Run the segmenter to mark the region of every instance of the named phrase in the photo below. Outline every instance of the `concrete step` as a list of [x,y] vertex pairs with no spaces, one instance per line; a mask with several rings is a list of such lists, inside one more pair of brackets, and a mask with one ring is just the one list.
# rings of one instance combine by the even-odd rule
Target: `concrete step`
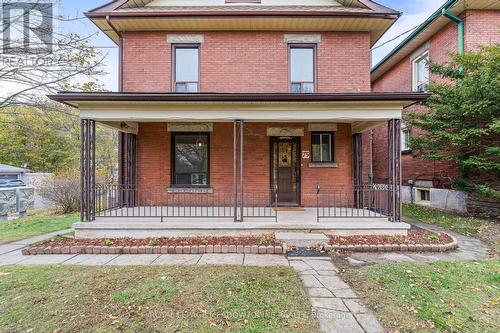
[[290,246],[303,247],[311,247],[318,244],[328,243],[329,239],[325,234],[321,233],[311,233],[289,232],[275,232],[275,238],[279,241],[283,242]]

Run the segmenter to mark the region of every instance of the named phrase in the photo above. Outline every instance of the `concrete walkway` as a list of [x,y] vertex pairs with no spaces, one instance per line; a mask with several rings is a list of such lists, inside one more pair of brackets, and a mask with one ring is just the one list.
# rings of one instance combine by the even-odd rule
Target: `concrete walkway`
[[10,243],[0,245],[0,255],[2,255],[19,250],[29,245],[42,241],[55,237],[59,235],[63,235],[69,233],[73,231],[73,229],[65,229],[29,238],[17,241]]
[[439,260],[481,260],[489,258],[490,248],[480,240],[476,238],[460,235],[434,225],[412,221],[405,221],[417,227],[437,232],[444,232],[456,238],[460,247],[457,250],[448,252],[406,253],[399,252],[393,253],[352,253],[347,260],[352,265],[359,265],[389,262],[413,262],[420,263],[431,262]]

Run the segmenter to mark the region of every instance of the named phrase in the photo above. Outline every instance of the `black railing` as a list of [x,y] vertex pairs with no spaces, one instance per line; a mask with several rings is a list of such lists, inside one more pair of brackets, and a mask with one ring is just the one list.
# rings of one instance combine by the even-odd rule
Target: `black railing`
[[97,185],[96,190],[95,211],[96,217],[141,218],[159,218],[162,222],[166,219],[173,218],[232,218],[236,221],[242,218],[273,218],[277,223],[277,211],[275,202],[272,198],[277,195],[276,190],[271,190],[267,193],[245,193],[242,197],[240,193],[236,198],[236,202],[234,194],[228,191],[214,191],[202,188],[198,189],[174,189],[143,187],[145,189],[118,185]]
[[[239,193],[235,198],[234,192],[206,189],[180,189],[154,188],[148,187],[140,188],[117,185],[96,185],[95,216],[113,218],[156,218],[161,220],[189,218],[207,218],[232,219],[236,221],[255,218],[268,218],[278,222],[278,212],[279,194],[278,189],[260,192]],[[322,188],[319,184],[315,193],[301,195],[303,206],[308,207],[304,217],[304,223],[309,220],[318,221],[339,218],[388,218],[390,214],[390,185],[374,185],[358,186],[342,189]]]
[[321,219],[342,218],[387,218],[389,203],[388,197],[390,189],[387,185],[374,185],[356,186],[351,189],[340,189],[322,188],[319,184],[317,187],[316,199],[317,219],[318,223]]

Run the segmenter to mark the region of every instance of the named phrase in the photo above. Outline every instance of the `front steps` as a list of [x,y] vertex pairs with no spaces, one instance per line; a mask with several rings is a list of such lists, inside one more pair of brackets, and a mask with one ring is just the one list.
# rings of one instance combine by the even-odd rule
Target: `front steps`
[[287,232],[275,232],[275,239],[286,244],[289,246],[300,247],[312,247],[319,244],[329,243],[329,238],[325,234],[321,233],[309,233]]

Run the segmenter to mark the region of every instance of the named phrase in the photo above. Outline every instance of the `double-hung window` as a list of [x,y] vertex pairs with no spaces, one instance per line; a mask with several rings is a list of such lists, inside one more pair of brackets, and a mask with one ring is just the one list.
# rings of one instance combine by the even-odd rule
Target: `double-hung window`
[[404,151],[408,151],[412,148],[410,146],[411,134],[411,130],[405,126],[403,124],[401,131],[401,149],[404,153]]
[[289,53],[290,79],[290,91],[293,93],[315,93],[315,45],[295,45],[291,44]]
[[334,159],[333,148],[333,142],[334,136],[333,132],[314,132],[311,134],[312,146],[312,163],[333,163]]
[[413,91],[422,92],[427,91],[429,83],[429,53],[425,52],[413,61]]
[[209,133],[172,133],[172,184],[179,187],[207,187],[209,184]]
[[182,93],[190,93],[199,91],[199,45],[174,45],[173,49],[174,53],[174,86],[175,92]]

